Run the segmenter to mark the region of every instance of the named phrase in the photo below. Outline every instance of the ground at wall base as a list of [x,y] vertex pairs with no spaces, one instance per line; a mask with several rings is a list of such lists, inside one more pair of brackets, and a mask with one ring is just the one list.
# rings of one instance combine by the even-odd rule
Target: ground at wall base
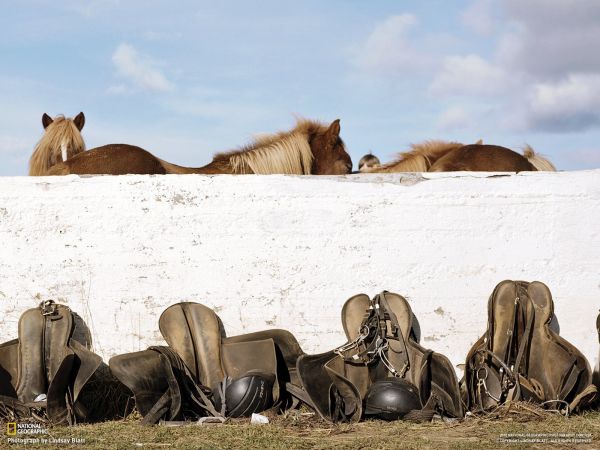
[[[398,421],[394,422],[370,421],[354,424],[331,425],[306,414],[271,417],[272,421],[269,425],[249,425],[247,419],[239,419],[224,425],[169,427],[158,426],[142,427],[137,418],[122,421],[72,427],[54,427],[49,430],[51,437],[61,439],[76,439],[80,444],[58,445],[55,448],[117,449],[126,448],[147,448],[258,449],[354,449],[429,448],[444,449],[448,448],[465,449],[527,448],[532,449],[549,447],[586,449],[600,447],[600,412],[590,412],[565,418],[556,414],[535,411],[532,407],[531,412],[524,410],[497,420],[470,418],[461,422],[421,424]],[[54,448],[48,445],[28,445],[27,448]],[[3,441],[1,448],[12,448]],[[515,440],[508,444],[507,439]]]

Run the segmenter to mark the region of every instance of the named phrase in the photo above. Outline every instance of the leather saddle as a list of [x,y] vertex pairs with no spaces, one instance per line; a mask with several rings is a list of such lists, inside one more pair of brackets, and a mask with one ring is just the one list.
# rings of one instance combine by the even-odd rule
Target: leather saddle
[[464,382],[466,402],[468,410],[483,412],[511,400],[521,400],[530,401],[568,413],[588,404],[595,396],[597,389],[592,384],[592,374],[589,363],[579,350],[556,333],[550,325],[555,312],[552,297],[547,286],[543,283],[505,280],[497,285],[488,301],[488,327],[485,333],[473,346],[467,355]]
[[41,303],[39,307],[27,310],[20,318],[18,328],[18,338],[0,345],[0,402],[8,416],[3,418],[13,420],[32,416],[56,424],[73,424],[79,421],[84,421],[98,412],[91,412],[81,400],[85,388],[102,364],[102,358],[91,351],[91,335],[88,328],[81,318],[66,306],[48,300]]
[[228,412],[224,407],[217,411],[213,394],[223,388],[228,379],[237,379],[251,373],[259,373],[275,378],[271,394],[275,405],[284,405],[290,400],[285,392],[285,385],[295,377],[295,361],[302,352],[294,336],[286,330],[270,330],[230,337],[226,336],[222,321],[210,308],[198,303],[184,302],[170,306],[159,317],[159,329],[169,347],[151,347],[147,350],[115,356],[108,361],[112,373],[133,392],[137,408],[143,417],[142,424],[153,424],[161,420],[193,420],[205,417],[226,417]]
[[342,309],[342,322],[348,343],[334,350],[316,355],[301,355],[297,361],[297,372],[300,385],[288,386],[288,390],[296,397],[311,407],[325,420],[335,422],[355,422],[363,418],[365,398],[369,389],[375,382],[395,377],[405,380],[417,389],[422,409],[412,411],[403,418],[418,420],[431,420],[435,412],[448,417],[463,418],[463,411],[456,373],[449,360],[444,356],[422,347],[416,340],[413,325],[413,314],[407,301],[400,295],[384,291],[371,299],[365,294],[356,295],[347,300]]

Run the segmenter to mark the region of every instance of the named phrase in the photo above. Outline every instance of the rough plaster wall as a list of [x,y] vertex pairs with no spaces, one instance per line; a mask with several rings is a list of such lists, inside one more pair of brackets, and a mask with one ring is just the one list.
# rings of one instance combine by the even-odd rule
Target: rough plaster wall
[[583,350],[593,365],[599,356],[594,321],[600,305],[600,171],[561,173],[529,173],[488,177],[484,174],[427,174],[428,180],[418,175],[367,175],[340,177],[243,176],[156,176],[29,178],[0,178],[0,342],[16,337],[18,317],[26,309],[36,306],[40,299],[53,298],[69,305],[89,323],[95,339],[95,349],[105,358],[163,342],[156,323],[160,314],[168,305],[184,300],[203,302],[218,311],[230,335],[276,327],[292,330],[307,353],[327,350],[344,342],[339,314],[345,299],[361,291],[373,295],[384,288],[407,296],[421,325],[423,345],[448,355],[454,364],[462,363],[468,349],[485,328],[487,299],[494,286],[503,279],[541,280],[547,283],[553,293],[562,335]]

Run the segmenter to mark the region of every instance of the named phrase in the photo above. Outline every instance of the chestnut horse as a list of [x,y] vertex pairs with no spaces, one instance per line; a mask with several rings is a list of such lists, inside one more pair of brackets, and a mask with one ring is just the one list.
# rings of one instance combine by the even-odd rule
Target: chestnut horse
[[525,148],[523,156],[507,148],[494,145],[485,145],[480,143],[465,145],[461,143],[441,141],[427,141],[420,144],[413,145],[410,152],[401,153],[396,161],[365,170],[370,173],[393,172],[432,172],[455,171],[492,171],[496,172],[545,171],[556,171],[554,165],[547,159],[535,153],[529,145]]
[[53,119],[45,113],[42,115],[42,123],[45,131],[44,134],[36,146],[29,162],[29,175],[43,175],[52,166],[62,161],[63,162],[79,153],[85,151],[85,144],[80,133],[85,123],[85,116],[81,111],[76,117],[72,119],[59,115]]
[[81,153],[50,168],[45,175],[90,174],[194,174],[311,174],[332,175],[349,173],[353,165],[340,136],[340,123],[339,119],[332,122],[329,126],[310,120],[299,120],[293,130],[258,137],[250,144],[240,149],[215,155],[212,162],[205,166],[197,168],[182,167],[160,159],[142,148],[125,144],[110,144]]

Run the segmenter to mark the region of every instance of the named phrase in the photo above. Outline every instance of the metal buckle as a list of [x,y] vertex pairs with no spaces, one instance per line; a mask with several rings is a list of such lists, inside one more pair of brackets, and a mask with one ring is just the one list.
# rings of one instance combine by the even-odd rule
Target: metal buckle
[[41,310],[43,316],[47,316],[56,314],[57,310],[57,306],[54,300],[48,299],[50,300],[45,300],[41,302],[39,306]]

